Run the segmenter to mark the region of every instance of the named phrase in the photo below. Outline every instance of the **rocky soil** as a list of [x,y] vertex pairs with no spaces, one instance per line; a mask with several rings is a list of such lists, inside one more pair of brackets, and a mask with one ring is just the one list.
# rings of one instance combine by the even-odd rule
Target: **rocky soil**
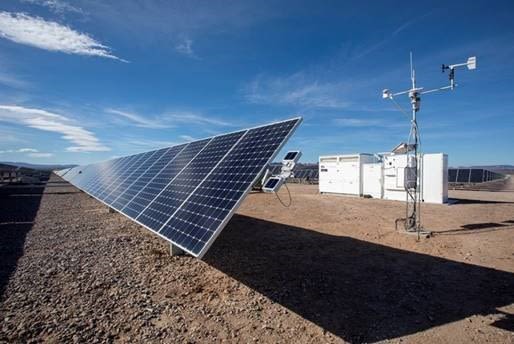
[[170,257],[167,243],[121,215],[109,212],[105,206],[53,175],[47,186],[0,188],[0,342],[139,342],[172,343],[253,342],[276,343],[368,342],[463,343],[475,342],[514,343],[514,192],[490,193],[455,191],[458,201],[452,205],[426,205],[423,209],[424,226],[436,232],[434,236],[420,241],[394,230],[394,219],[404,213],[403,203],[378,200],[319,195],[315,186],[290,185],[294,204],[284,209],[272,194],[251,194],[217,240],[203,261],[187,256]]

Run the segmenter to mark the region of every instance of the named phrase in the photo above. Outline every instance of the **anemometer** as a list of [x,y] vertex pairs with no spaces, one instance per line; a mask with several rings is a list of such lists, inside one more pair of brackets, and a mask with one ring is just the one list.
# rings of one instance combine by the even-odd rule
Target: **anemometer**
[[406,217],[401,219],[397,219],[396,223],[403,221],[406,232],[411,233],[417,233],[419,239],[420,235],[430,235],[430,233],[423,230],[421,223],[420,211],[421,205],[421,190],[420,185],[421,173],[420,163],[421,157],[419,128],[418,127],[416,114],[420,109],[421,95],[447,90],[454,90],[457,85],[455,81],[455,69],[464,66],[469,70],[476,70],[476,57],[469,57],[467,61],[462,63],[448,65],[442,64],[442,73],[449,71],[449,85],[437,88],[426,90],[422,87],[417,87],[411,52],[410,59],[411,89],[395,93],[388,89],[384,89],[382,92],[383,99],[391,99],[401,112],[406,113],[394,99],[397,96],[407,94],[410,100],[412,113],[411,122],[411,127],[407,143],[402,143],[393,150],[394,153],[398,153],[407,154],[407,165],[404,172],[405,182],[404,182],[407,200],[406,205]]

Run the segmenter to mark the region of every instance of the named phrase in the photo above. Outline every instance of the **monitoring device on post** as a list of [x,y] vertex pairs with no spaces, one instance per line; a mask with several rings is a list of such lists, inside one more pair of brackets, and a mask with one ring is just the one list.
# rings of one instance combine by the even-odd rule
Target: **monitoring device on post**
[[294,176],[293,170],[297,162],[301,156],[301,151],[288,151],[282,161],[281,171],[279,175],[274,175],[266,179],[262,187],[262,191],[270,193],[273,193],[278,191],[287,178]]

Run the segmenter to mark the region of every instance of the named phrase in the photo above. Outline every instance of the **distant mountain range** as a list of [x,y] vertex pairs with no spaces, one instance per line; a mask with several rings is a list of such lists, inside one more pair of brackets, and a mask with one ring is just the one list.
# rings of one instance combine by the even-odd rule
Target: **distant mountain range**
[[35,164],[20,162],[0,162],[0,164],[8,165],[13,166],[27,168],[31,169],[47,171],[63,169],[78,166],[74,164]]

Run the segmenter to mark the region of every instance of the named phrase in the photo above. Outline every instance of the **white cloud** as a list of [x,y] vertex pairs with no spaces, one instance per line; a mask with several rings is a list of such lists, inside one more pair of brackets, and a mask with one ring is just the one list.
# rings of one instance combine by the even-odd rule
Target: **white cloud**
[[123,118],[128,120],[132,123],[138,127],[158,129],[164,128],[168,128],[172,127],[172,125],[160,119],[150,119],[135,113],[126,111],[108,108],[109,109],[105,109],[105,112],[116,115]]
[[110,108],[103,110],[107,113],[113,114],[126,120],[138,127],[158,129],[175,127],[181,124],[203,126],[233,126],[234,124],[224,120],[196,112],[188,111],[168,111],[160,115],[152,117],[145,116],[132,112]]
[[197,140],[195,138],[189,135],[180,135],[179,137],[183,140],[187,142],[193,141]]
[[233,126],[234,124],[227,121],[197,113],[185,111],[176,111],[172,112],[167,112],[163,117],[175,123],[179,123],[201,125],[229,126]]
[[39,158],[46,158],[51,157],[54,155],[51,153],[40,152],[36,149],[32,148],[22,148],[18,149],[4,150],[0,151],[0,154],[6,154],[27,153],[28,157]]
[[345,117],[343,118],[337,118],[333,120],[334,124],[344,127],[379,127],[392,128],[408,126],[408,122],[406,121],[401,122],[390,120],[387,121],[383,119],[358,118]]
[[11,41],[51,51],[57,51],[72,54],[103,57],[128,62],[113,55],[108,47],[95,40],[87,34],[78,32],[66,26],[60,24],[56,22],[48,21],[38,17],[32,17],[22,13],[18,13],[0,12],[0,36]]
[[66,148],[67,151],[74,152],[83,152],[106,151],[111,150],[101,143],[99,139],[91,132],[79,126],[73,124],[67,117],[39,109],[29,108],[13,105],[0,105],[0,121],[4,121],[16,124],[22,124],[28,127],[45,131],[53,132],[62,134],[62,138],[73,143],[74,145]]
[[1,149],[0,154],[11,153],[31,153],[40,152],[36,149],[30,148],[19,148],[21,149],[17,149],[13,150],[14,149],[6,150],[2,150]]
[[17,152],[24,153],[35,153],[40,152],[36,149],[32,148],[22,148],[17,150],[19,151]]
[[140,147],[145,150],[149,150],[161,148],[175,146],[184,142],[175,141],[157,140],[133,137],[127,137],[121,142],[117,142],[117,148],[126,151],[133,151],[140,152]]
[[55,13],[60,14],[67,12],[77,13],[82,14],[84,13],[82,9],[78,7],[74,6],[67,2],[60,0],[22,0],[22,2],[27,3],[34,4],[46,7]]
[[343,108],[347,107],[351,104],[344,99],[344,93],[347,88],[346,84],[340,83],[320,82],[316,80],[310,80],[305,77],[303,73],[297,73],[287,77],[283,77],[269,78],[260,76],[255,79],[245,87],[245,99],[251,103],[260,104],[287,105],[318,108]]
[[29,157],[38,158],[48,158],[53,156],[53,154],[52,153],[48,153],[39,152],[35,153],[29,153],[28,155]]
[[198,58],[192,48],[193,41],[192,40],[188,38],[184,38],[175,46],[175,50],[180,53],[193,58]]

